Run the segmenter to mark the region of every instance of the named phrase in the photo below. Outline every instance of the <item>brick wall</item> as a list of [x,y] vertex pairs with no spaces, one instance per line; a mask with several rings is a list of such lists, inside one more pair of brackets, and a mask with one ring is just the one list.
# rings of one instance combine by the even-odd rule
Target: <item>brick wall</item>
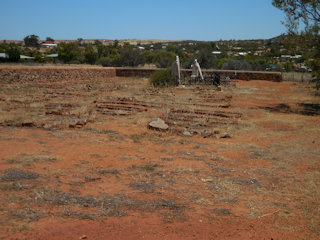
[[[114,68],[92,67],[77,67],[41,66],[37,67],[33,66],[0,66],[0,81],[31,81],[44,80],[55,81],[72,79],[75,80],[86,80],[91,78],[95,78],[124,77],[149,77],[154,71],[158,71],[159,69],[124,68]],[[231,79],[244,80],[260,80],[275,81],[277,82],[282,81],[282,74],[278,72],[265,72],[243,71],[237,71],[235,76],[235,71],[217,70],[204,70],[203,74],[212,74],[216,72],[220,74],[222,79],[228,75]],[[181,75],[187,78],[191,75],[191,70],[183,69]]]
[[96,68],[74,67],[50,67],[45,66],[41,67],[14,66],[13,66],[0,66],[0,81],[12,82],[21,81],[39,81],[43,80],[52,81],[58,81],[71,79],[74,80],[87,80],[91,78],[107,78],[116,76],[116,72],[114,68]]
[[[228,76],[232,79],[243,80],[263,80],[279,82],[282,81],[282,74],[279,72],[269,72],[247,71],[240,71],[218,70],[203,70],[203,74],[212,74],[215,72],[220,74],[222,78]],[[148,77],[155,71],[160,70],[158,69],[148,69],[128,68],[116,68],[116,76],[123,77]],[[191,70],[187,69],[183,69],[181,70],[182,76],[189,77],[191,74]]]

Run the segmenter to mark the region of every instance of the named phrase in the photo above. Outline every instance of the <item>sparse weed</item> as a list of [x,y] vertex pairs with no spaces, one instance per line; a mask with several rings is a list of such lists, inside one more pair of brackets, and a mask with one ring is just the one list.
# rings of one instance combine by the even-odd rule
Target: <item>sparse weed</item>
[[58,157],[50,156],[35,156],[31,154],[27,153],[21,153],[16,156],[12,158],[7,161],[10,164],[21,164],[24,166],[30,166],[34,164],[34,163],[51,162],[55,162],[59,160],[59,158]]

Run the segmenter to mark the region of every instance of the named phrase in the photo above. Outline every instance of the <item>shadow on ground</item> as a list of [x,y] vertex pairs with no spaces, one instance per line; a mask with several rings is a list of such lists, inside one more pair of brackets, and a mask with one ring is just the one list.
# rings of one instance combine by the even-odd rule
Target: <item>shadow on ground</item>
[[273,112],[284,113],[293,114],[297,114],[309,116],[315,116],[320,115],[320,104],[301,103],[297,103],[295,106],[291,106],[287,104],[279,104],[271,106],[265,107],[260,107],[260,109],[269,110],[267,111]]

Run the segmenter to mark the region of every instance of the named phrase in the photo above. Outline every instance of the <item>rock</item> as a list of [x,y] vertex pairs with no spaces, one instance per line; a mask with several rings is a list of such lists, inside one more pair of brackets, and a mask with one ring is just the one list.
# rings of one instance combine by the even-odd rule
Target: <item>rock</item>
[[182,134],[185,136],[193,136],[193,132],[191,131],[185,130],[185,132],[184,130]]
[[86,235],[82,235],[79,239],[87,239],[87,236]]
[[227,133],[225,133],[220,137],[223,138],[231,138],[231,135]]
[[166,130],[170,127],[160,118],[157,118],[157,119],[149,123],[149,128],[157,130]]
[[34,122],[24,122],[23,124],[22,122],[22,127],[35,127],[35,126]]
[[204,131],[203,129],[200,133],[200,135],[204,138],[210,137],[212,134],[212,132],[210,130],[206,129]]
[[213,182],[213,179],[212,178],[208,178],[206,179],[202,178],[200,179],[204,182]]
[[86,125],[86,121],[79,121],[75,124],[81,126],[85,126]]

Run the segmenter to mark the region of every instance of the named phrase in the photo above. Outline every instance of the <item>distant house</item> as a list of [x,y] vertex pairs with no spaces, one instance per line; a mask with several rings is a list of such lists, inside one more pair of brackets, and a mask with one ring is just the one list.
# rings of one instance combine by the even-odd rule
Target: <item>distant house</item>
[[33,57],[22,55],[20,55],[20,60],[23,60],[25,62],[33,62],[35,58]]
[[287,55],[281,55],[281,58],[284,60],[293,59],[297,59],[302,58],[302,55],[293,55],[295,56]]
[[304,65],[302,65],[301,64],[300,69],[308,72],[312,72],[312,69]]
[[239,52],[238,54],[241,56],[245,56],[249,54],[246,52]]
[[8,58],[8,55],[5,53],[0,53],[0,58]]
[[56,63],[56,59],[58,58],[58,54],[50,54],[46,55],[46,57],[47,58],[51,59],[53,63]]
[[287,59],[291,59],[291,55],[281,55],[281,59],[286,60]]
[[50,48],[57,47],[57,44],[53,43],[55,42],[49,41],[43,41],[41,45],[44,47]]
[[32,60],[35,58],[33,57],[22,55],[20,55],[20,59],[28,60]]
[[302,55],[296,55],[291,57],[297,59],[302,57]]
[[145,50],[145,47],[139,46],[138,49],[141,50]]
[[47,55],[46,56],[46,57],[53,58],[59,57],[58,56],[58,54],[49,54]]
[[219,55],[223,53],[220,51],[213,51],[212,54],[217,55]]

